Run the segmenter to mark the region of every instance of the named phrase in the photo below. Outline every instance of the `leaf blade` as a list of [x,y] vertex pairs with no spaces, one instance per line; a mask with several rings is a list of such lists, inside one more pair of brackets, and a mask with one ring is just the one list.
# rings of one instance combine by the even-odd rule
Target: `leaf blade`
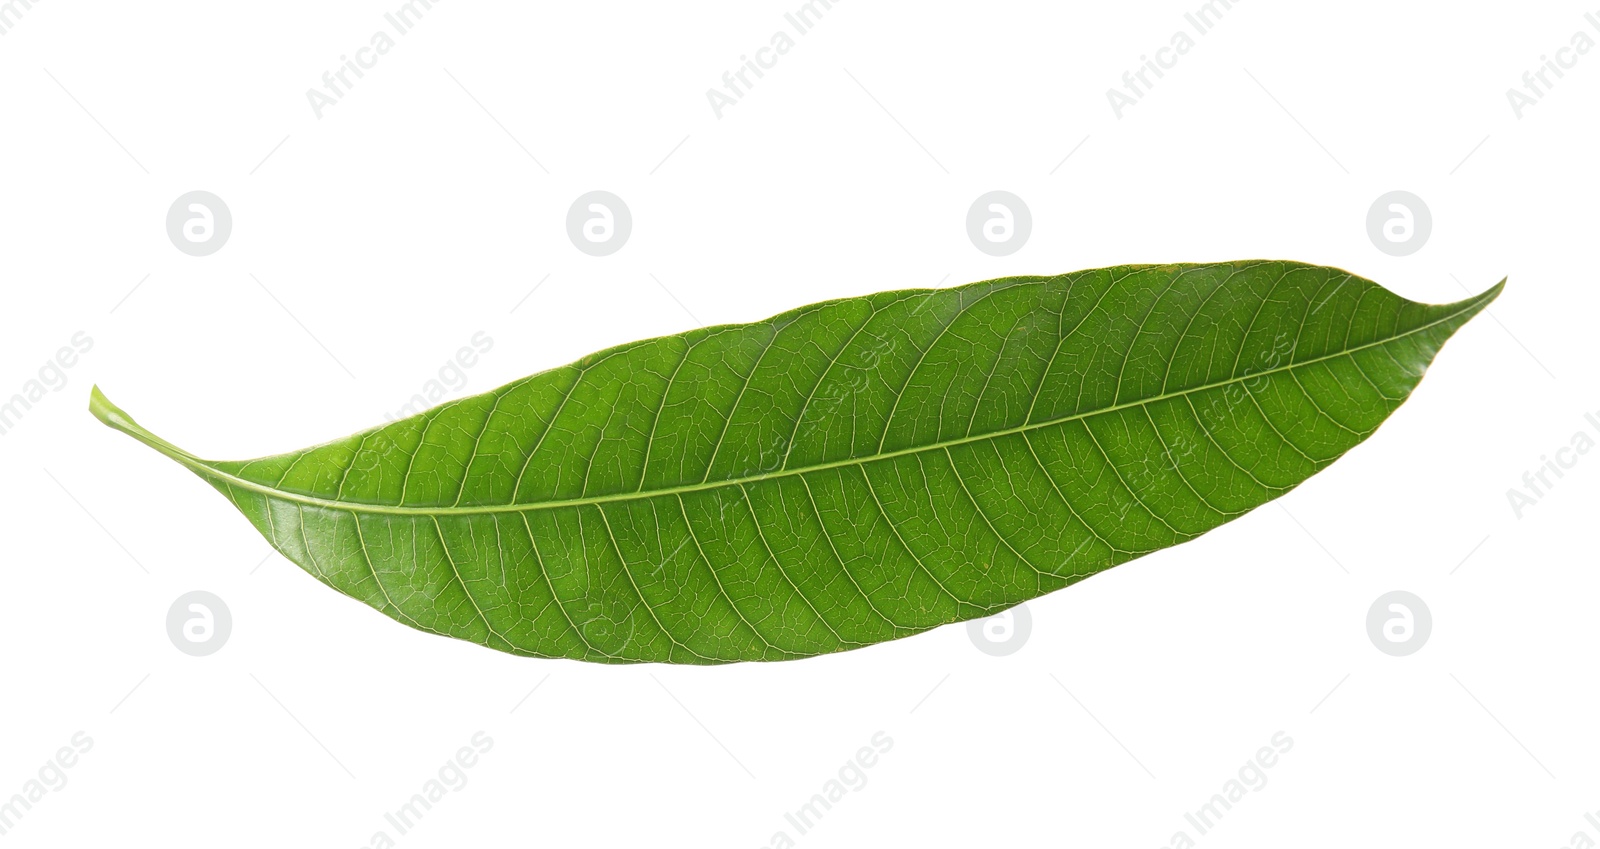
[[1129,266],[1048,277],[1010,278],[950,289],[891,292],[812,305],[758,323],[718,327],[624,345],[422,414],[303,451],[242,462],[205,462],[142,430],[94,389],[91,407],[100,418],[184,464],[225,493],[278,549],[317,578],[409,625],[521,654],[613,661],[721,662],[802,657],[869,644],[996,611],[1205,532],[1291,489],[1368,436],[1406,398],[1445,339],[1500,292],[1500,285],[1456,305],[1421,306],[1336,268],[1258,262],[1210,265]]

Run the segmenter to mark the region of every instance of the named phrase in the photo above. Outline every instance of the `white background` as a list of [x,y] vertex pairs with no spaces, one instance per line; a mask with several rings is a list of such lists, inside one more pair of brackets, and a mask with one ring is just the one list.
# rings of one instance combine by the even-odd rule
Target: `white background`
[[[19,791],[78,730],[95,744],[3,837],[9,845],[365,845],[382,829],[404,847],[498,844],[767,846],[781,829],[800,846],[961,845],[1167,846],[1182,829],[1200,846],[1567,846],[1597,809],[1594,520],[1600,456],[1586,456],[1518,519],[1506,495],[1600,411],[1594,362],[1597,49],[1518,119],[1504,92],[1584,29],[1585,4],[1238,3],[1120,120],[1105,94],[1180,29],[1199,2],[900,4],[842,0],[719,120],[705,94],[780,29],[799,1],[650,4],[440,2],[319,120],[305,94],[372,37],[400,1],[254,4],[36,1],[0,38],[0,278],[4,296],[0,399],[18,391],[79,330],[94,348],[0,440],[5,552],[0,608],[0,800]],[[824,298],[1117,264],[1262,257],[1339,265],[1417,301],[1454,301],[1510,276],[1502,299],[1449,342],[1414,396],[1370,441],[1284,499],[1207,535],[1028,604],[1033,633],[1021,652],[997,659],[977,650],[963,625],[819,660],[713,668],[617,667],[522,659],[411,630],[326,588],[274,553],[228,502],[176,464],[97,424],[84,409],[93,382],[154,431],[205,457],[250,457],[314,444],[383,421],[480,330],[495,342],[453,397],[486,389],[617,343],[713,323],[749,321]],[[596,188],[616,192],[633,210],[633,237],[612,257],[580,254],[564,230],[568,205]],[[173,599],[195,588],[217,593],[233,612],[232,639],[210,658],[180,654],[164,632]],[[1364,630],[1372,600],[1395,588],[1417,593],[1433,611],[1432,639],[1409,658],[1380,654]],[[1032,208],[1032,239],[1005,259],[978,252],[963,227],[972,200],[995,188],[1015,192]],[[196,188],[219,194],[233,211],[232,238],[211,257],[180,254],[163,229],[173,199]],[[1417,254],[1391,258],[1369,241],[1364,220],[1375,197],[1402,188],[1430,206],[1434,233]],[[456,789],[402,837],[384,821],[480,730],[495,743]],[[1185,821],[1279,730],[1294,748],[1205,836]],[[785,820],[881,730],[894,748],[803,837]]]

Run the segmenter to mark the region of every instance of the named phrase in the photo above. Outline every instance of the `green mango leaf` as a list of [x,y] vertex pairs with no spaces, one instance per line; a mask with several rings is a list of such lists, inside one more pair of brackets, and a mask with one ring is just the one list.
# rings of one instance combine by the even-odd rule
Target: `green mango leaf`
[[893,291],[806,306],[757,323],[711,327],[612,348],[488,392],[313,448],[247,461],[203,461],[143,429],[95,389],[90,408],[98,418],[186,466],[226,495],[278,551],[324,583],[412,627],[521,655],[613,662],[712,663],[799,658],[856,648],[995,613],[1142,555],[1194,538],[1290,490],[1364,440],[1406,399],[1445,340],[1498,295],[1505,282],[1455,305],[1418,305],[1340,269],[1277,261],[1102,268],[1050,277],[1013,277],[940,290]]

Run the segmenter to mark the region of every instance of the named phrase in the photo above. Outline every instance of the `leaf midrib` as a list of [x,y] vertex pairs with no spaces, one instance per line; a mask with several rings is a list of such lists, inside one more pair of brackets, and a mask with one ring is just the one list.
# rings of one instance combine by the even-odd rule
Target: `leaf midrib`
[[850,466],[861,466],[882,460],[1017,434],[1230,385],[1323,362],[1396,341],[1440,325],[1482,305],[1482,296],[1462,301],[1461,308],[1424,325],[1385,338],[1306,360],[1180,390],[1016,427],[915,446],[894,451],[747,476],[649,490],[519,504],[464,506],[420,506],[386,505],[326,499],[264,485],[228,474],[181,450],[169,451],[164,440],[155,439],[154,447],[203,476],[250,491],[296,503],[356,513],[400,515],[465,515],[515,513],[637,500],[721,488]]

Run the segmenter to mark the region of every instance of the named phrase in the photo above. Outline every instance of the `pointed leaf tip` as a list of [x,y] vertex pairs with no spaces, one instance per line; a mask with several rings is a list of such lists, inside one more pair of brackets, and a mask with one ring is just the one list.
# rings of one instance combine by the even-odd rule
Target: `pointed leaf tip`
[[1500,281],[1482,292],[1458,303],[1473,315],[1481,311],[1498,298],[1502,292],[1509,277],[1503,277]]

